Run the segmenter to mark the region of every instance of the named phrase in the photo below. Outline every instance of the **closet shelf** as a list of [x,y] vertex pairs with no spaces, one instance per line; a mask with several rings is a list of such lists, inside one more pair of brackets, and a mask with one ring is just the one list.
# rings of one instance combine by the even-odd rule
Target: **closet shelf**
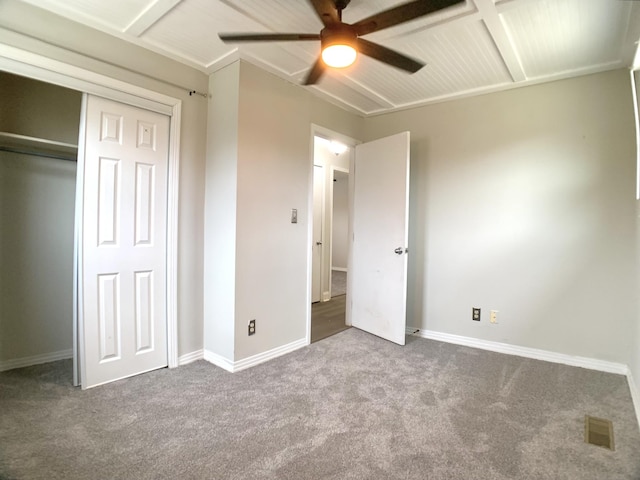
[[78,149],[77,145],[71,144],[45,139],[4,132],[0,132],[0,150],[23,154],[35,155],[66,160],[76,161]]

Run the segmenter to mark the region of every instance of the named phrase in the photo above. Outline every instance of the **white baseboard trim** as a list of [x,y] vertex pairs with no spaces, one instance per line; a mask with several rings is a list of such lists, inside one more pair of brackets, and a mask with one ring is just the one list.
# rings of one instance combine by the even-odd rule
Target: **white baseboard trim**
[[331,270],[342,272],[347,272],[347,268],[339,267],[333,267],[332,265]]
[[204,359],[217,366],[231,372],[237,372],[246,369],[296,350],[303,347],[307,346],[306,338],[304,338],[285,345],[234,362],[208,350],[204,350]]
[[640,391],[637,384],[636,384],[632,374],[630,370],[627,374],[627,378],[630,391],[639,427],[640,427]]
[[221,368],[230,372],[233,372],[234,362],[223,357],[215,353],[205,349],[203,351],[203,359]]
[[628,366],[624,364],[606,361],[585,357],[575,356],[543,350],[484,340],[451,334],[427,330],[419,330],[413,333],[417,329],[413,328],[407,328],[407,333],[424,338],[496,352],[573,366],[604,372],[624,375],[628,376],[629,371]]
[[178,359],[178,365],[180,366],[185,365],[204,358],[203,355],[203,349],[202,349],[183,355],[181,355]]
[[71,349],[44,354],[1,361],[0,362],[0,372],[3,371],[35,365],[59,360],[73,358],[73,350]]

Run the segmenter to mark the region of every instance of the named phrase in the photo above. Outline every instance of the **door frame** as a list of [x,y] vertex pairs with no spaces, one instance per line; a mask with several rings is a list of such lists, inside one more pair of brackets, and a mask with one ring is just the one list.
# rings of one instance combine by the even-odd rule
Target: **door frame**
[[[315,301],[313,286],[314,277],[317,273],[318,301],[322,302],[323,295],[322,282],[323,278],[322,271],[323,253],[325,230],[325,213],[324,209],[325,203],[325,169],[324,165],[316,165],[314,160],[313,169],[313,183],[312,187],[313,203],[313,207],[311,213],[311,235],[312,263],[311,272],[312,276],[311,287],[312,285],[311,300],[313,304]],[[321,232],[320,237],[321,244],[317,246],[318,237],[317,239],[315,225],[317,209],[316,200],[316,168],[322,169],[322,190],[319,201],[320,205],[320,224],[319,228]],[[313,255],[315,250],[319,246],[320,248],[319,257],[319,271],[315,272]]]
[[[309,158],[308,193],[307,218],[313,218],[313,185],[314,163],[314,140],[315,136],[338,141],[350,148],[349,171],[349,237],[352,237],[352,227],[351,222],[353,202],[353,178],[352,174],[355,162],[355,146],[363,142],[362,141],[345,135],[322,126],[312,123],[310,130],[310,149]],[[306,306],[307,312],[306,319],[306,344],[311,344],[311,311],[312,289],[312,264],[313,222],[309,221],[307,227],[307,291]],[[347,303],[345,325],[351,325],[351,316],[350,305]],[[349,242],[348,251],[348,269],[351,265],[351,242]],[[347,298],[349,298],[350,286],[350,280],[347,276]]]
[[[0,44],[0,70],[82,92],[99,96],[122,103],[164,114],[170,117],[168,172],[167,185],[167,273],[166,277],[167,297],[167,350],[168,368],[178,367],[177,292],[178,229],[180,137],[181,111],[182,104],[181,100],[91,71],[8,45]],[[74,316],[77,315],[77,285],[74,285]],[[76,355],[77,341],[74,337],[74,356]]]

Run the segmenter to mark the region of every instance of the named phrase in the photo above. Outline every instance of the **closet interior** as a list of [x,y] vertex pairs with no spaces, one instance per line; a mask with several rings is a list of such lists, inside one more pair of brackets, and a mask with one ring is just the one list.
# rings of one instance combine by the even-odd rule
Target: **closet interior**
[[73,298],[74,230],[78,134],[83,93],[0,71],[0,371],[71,357],[73,342]]

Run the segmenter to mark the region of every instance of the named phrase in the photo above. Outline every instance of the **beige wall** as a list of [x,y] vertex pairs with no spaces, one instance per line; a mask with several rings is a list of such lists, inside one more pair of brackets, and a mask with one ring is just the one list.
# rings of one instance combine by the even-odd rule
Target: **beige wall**
[[[635,390],[635,399],[636,415],[640,424],[640,304],[637,305],[638,311],[635,332],[631,332],[631,344],[632,354],[629,363],[630,372],[633,379]],[[640,201],[636,201],[636,241],[637,249],[636,268],[638,285],[640,285]]]
[[[235,282],[235,310],[233,320],[227,310],[209,312],[205,319],[205,336],[210,322],[234,322],[234,356],[226,360],[237,361],[305,338],[308,301],[308,250],[310,242],[312,158],[311,124],[317,124],[356,138],[361,136],[362,119],[320,100],[301,87],[288,83],[245,62],[239,62],[239,91],[237,121],[237,158],[233,157],[231,146],[209,145],[215,149],[208,152],[208,162],[214,162],[218,155],[217,148],[228,148],[229,155],[224,161],[236,168],[237,182],[236,226],[234,232],[229,228],[221,228],[206,240],[205,249],[219,241],[215,236],[221,235],[231,239],[235,234],[235,251],[224,252],[235,256],[235,272],[216,272],[226,281]],[[250,319],[257,319],[257,334],[248,338],[246,325]],[[215,284],[205,281],[205,296],[214,294]],[[298,224],[290,224],[291,208],[298,209]],[[208,126],[210,135],[222,126],[211,120]],[[220,112],[210,111],[210,118],[224,119]],[[214,192],[207,183],[207,206]],[[212,207],[222,209],[233,208],[233,204],[221,204]],[[212,78],[229,75],[225,70],[214,74]],[[205,337],[205,346],[213,345],[215,341]]]
[[[178,345],[179,355],[187,354],[202,348],[202,331],[203,305],[202,286],[203,264],[203,217],[207,100],[199,96],[188,96],[188,89],[207,91],[207,76],[196,70],[116,38],[88,28],[20,2],[0,2],[0,35],[4,43],[155,91],[182,100],[182,113],[180,159],[178,257]],[[186,86],[182,89],[165,84],[162,80]],[[138,75],[135,71],[149,76]],[[100,58],[105,62],[93,59]]]
[[233,360],[234,352],[236,289],[236,240],[238,173],[238,116],[240,63],[236,62],[210,76],[209,87],[212,97],[209,103],[207,145],[205,211],[204,320],[204,349],[229,360]]
[[[640,423],[640,297],[637,297],[637,317],[635,332],[631,333],[631,345],[632,355],[629,362],[629,368],[632,379],[632,395],[634,395],[636,414]],[[636,200],[636,271],[638,284],[640,287],[640,200]],[[633,77],[635,85],[636,95],[636,99],[638,110],[636,113],[640,113],[640,100],[637,96],[640,92],[640,71],[635,71]],[[636,135],[640,132],[640,118],[636,117],[637,126]],[[638,168],[640,168],[640,162],[636,168],[636,178],[640,179]],[[640,159],[640,151],[636,151],[636,158]],[[637,145],[640,145],[640,138],[637,138]]]
[[[5,43],[181,99],[182,103],[178,301],[180,355],[203,348],[203,310],[206,297],[209,310],[204,321],[205,346],[234,361],[298,340],[305,336],[308,283],[307,273],[311,195],[311,123],[366,141],[408,129],[412,134],[409,324],[419,328],[631,364],[637,379],[640,369],[638,326],[635,211],[635,146],[628,74],[624,71],[610,72],[423,107],[364,120],[318,99],[307,91],[245,63],[234,64],[208,78],[203,73],[120,40],[18,2],[0,2],[0,32]],[[209,85],[215,96],[230,95],[224,106],[187,94],[186,88],[205,91]],[[470,322],[471,306],[483,307],[483,322]],[[258,319],[257,335],[247,338],[246,323],[251,318]],[[487,312],[499,309],[499,326],[488,325]],[[290,208],[298,208],[299,224],[289,224]],[[210,298],[229,293],[228,302],[212,302]],[[230,249],[204,257],[220,245]],[[185,90],[164,84],[162,80],[186,86]],[[209,221],[205,235],[204,204]],[[232,285],[218,292],[216,285]]]
[[19,76],[5,73],[0,71],[0,131],[46,139],[77,145],[82,95],[80,92]]
[[[635,145],[629,72],[619,70],[414,109],[364,120],[366,136],[369,140],[405,130],[411,131],[411,149],[410,266],[408,324],[418,328],[628,364],[634,344],[631,337],[637,325],[635,253]],[[471,321],[471,307],[482,307],[482,322]],[[499,310],[499,325],[488,324],[489,309]]]

